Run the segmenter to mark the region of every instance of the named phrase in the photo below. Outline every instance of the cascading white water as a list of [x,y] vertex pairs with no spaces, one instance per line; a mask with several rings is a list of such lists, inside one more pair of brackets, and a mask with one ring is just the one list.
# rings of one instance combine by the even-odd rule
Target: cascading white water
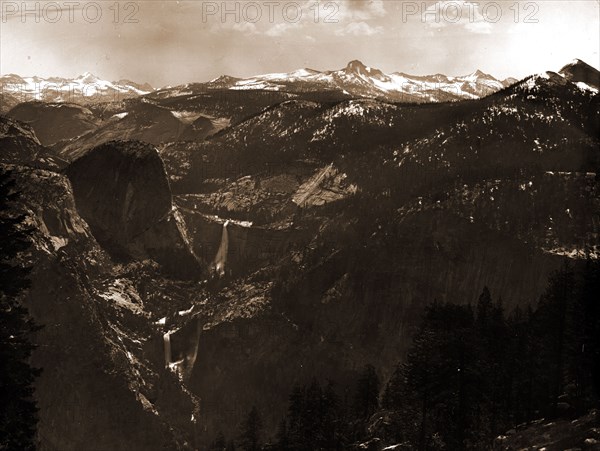
[[[200,334],[202,327],[202,323],[196,319],[196,326],[192,336],[185,338],[185,334],[183,338],[178,334],[182,331],[170,331],[163,334],[164,354],[166,368],[176,373],[181,380],[188,380],[191,375],[198,353]],[[175,360],[174,357],[171,338],[174,333],[178,337],[176,341]]]
[[214,263],[215,271],[221,276],[225,274],[225,266],[227,261],[228,249],[228,232],[227,228],[229,221],[227,220],[223,225],[222,235],[221,242],[219,248],[215,257]]
[[171,349],[170,332],[166,332],[163,336],[164,348],[165,363],[165,367],[168,368],[170,367],[172,358]]
[[184,380],[188,380],[190,377],[196,361],[198,353],[200,336],[201,328],[201,324],[200,320],[197,320],[196,325],[196,329],[195,334],[193,340],[194,345],[191,349],[186,356],[184,363],[181,367],[180,373],[180,377]]

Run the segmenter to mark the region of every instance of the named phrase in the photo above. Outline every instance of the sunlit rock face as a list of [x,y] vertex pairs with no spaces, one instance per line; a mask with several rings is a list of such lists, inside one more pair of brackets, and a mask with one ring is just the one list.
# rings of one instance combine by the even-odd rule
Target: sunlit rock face
[[28,163],[33,161],[42,149],[42,147],[33,130],[27,125],[4,116],[0,116],[0,163]]
[[32,366],[44,369],[35,382],[35,394],[39,409],[38,446],[39,450],[184,449],[192,439],[194,398],[183,392],[178,382],[153,361],[151,354],[142,347],[159,334],[149,327],[149,312],[134,285],[125,279],[115,279],[110,258],[95,239],[89,227],[77,211],[69,180],[64,175],[50,171],[11,165],[19,200],[14,213],[23,214],[31,231],[32,251],[22,257],[23,265],[33,268],[30,277],[32,284],[23,301],[36,323],[43,326],[32,339],[38,346],[32,357]]
[[143,259],[150,257],[163,266],[166,271],[181,277],[192,277],[201,275],[201,265],[189,247],[183,222],[172,205],[169,185],[162,161],[153,146],[135,141],[112,141],[95,148],[71,164],[66,171],[72,183],[78,210],[88,223],[97,239],[114,257]]
[[[38,408],[37,448],[41,450],[80,450],[135,449],[154,450],[191,448],[197,415],[197,399],[184,390],[176,377],[155,360],[151,345],[161,333],[150,326],[152,313],[132,280],[117,274],[110,256],[97,241],[90,227],[78,212],[69,178],[57,171],[56,160],[39,142],[34,132],[26,124],[0,116],[0,149],[3,155],[1,167],[11,173],[18,198],[11,207],[11,214],[22,215],[29,230],[31,249],[19,257],[17,263],[31,269],[31,288],[24,295],[23,303],[36,324],[43,326],[31,339],[37,346],[31,358],[32,366],[43,370],[35,382],[35,396]],[[169,210],[162,222],[177,221],[177,215]]]

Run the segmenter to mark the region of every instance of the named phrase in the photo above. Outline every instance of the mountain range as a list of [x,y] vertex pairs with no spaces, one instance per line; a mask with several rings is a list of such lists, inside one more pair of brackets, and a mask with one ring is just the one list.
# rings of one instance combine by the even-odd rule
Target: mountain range
[[[441,74],[425,76],[410,75],[400,72],[385,74],[381,70],[367,66],[355,59],[344,68],[339,70],[319,71],[311,69],[301,69],[288,73],[274,73],[245,78],[240,78],[224,75],[206,83],[197,84],[209,89],[254,90],[301,92],[329,91],[352,97],[382,98],[393,101],[401,101],[430,102],[463,99],[470,99],[482,97],[505,87],[517,80],[510,78],[501,81],[490,75],[478,70],[469,75],[452,77]],[[87,72],[75,78],[43,77],[22,77],[14,74],[10,74],[0,77],[0,92],[16,97],[21,101],[34,100],[83,103],[115,101],[146,94],[155,91],[148,83],[140,84],[129,80],[107,81]],[[167,87],[156,90],[163,95],[187,89],[190,85]]]
[[329,93],[342,98],[362,97],[384,99],[389,101],[412,102],[433,102],[479,98],[492,93],[515,82],[513,78],[499,80],[478,70],[469,75],[452,77],[440,74],[421,76],[396,72],[387,74],[378,69],[368,66],[357,60],[353,60],[344,68],[337,70],[319,71],[307,68],[300,69],[287,73],[273,73],[244,78],[238,78],[227,75],[221,76],[207,83],[196,83],[164,88],[156,91],[155,95],[162,96],[175,95],[192,90],[204,90],[225,89],[243,91],[251,90],[296,93]]
[[310,69],[302,69],[287,73],[275,73],[240,79],[224,76],[217,78],[209,83],[215,86],[239,90],[255,89],[266,90],[303,91],[334,90],[355,97],[383,98],[394,101],[436,101],[478,98],[492,93],[515,82],[516,79],[499,80],[478,70],[468,75],[452,77],[441,74],[419,76],[398,72],[387,74],[378,69],[367,66],[357,60],[353,60],[344,69],[322,72]]
[[[225,76],[211,82],[165,88],[116,102],[81,105],[39,101],[20,103],[0,118],[1,167],[12,171],[21,200],[13,206],[15,217],[25,216],[33,245],[21,264],[31,270],[31,288],[23,300],[37,323],[46,326],[37,333],[32,364],[44,369],[35,386],[39,405],[41,449],[208,449],[220,433],[235,440],[252,405],[261,411],[265,435],[272,438],[288,408],[289,392],[315,378],[334,381],[341,395],[351,394],[362,367],[370,363],[384,385],[406,356],[427,304],[437,301],[473,306],[486,286],[504,309],[525,311],[543,295],[549,276],[567,260],[574,266],[599,257],[600,72],[577,59],[556,72],[544,72],[504,84],[476,73],[472,78],[495,86],[495,93],[467,101],[405,103],[377,94],[373,85],[395,79],[355,62],[340,71],[269,75],[243,80]],[[382,449],[402,449],[391,439],[374,431]],[[372,418],[385,424],[385,411]]]
[[[481,98],[517,82],[515,78],[498,79],[479,70],[467,75],[449,76],[443,74],[425,75],[412,75],[401,72],[385,73],[378,69],[368,66],[355,59],[344,68],[339,70],[319,71],[306,68],[287,73],[272,73],[245,78],[224,75],[205,83],[192,83],[155,89],[147,83],[140,84],[126,79],[110,82],[87,72],[75,78],[61,78],[21,77],[13,73],[0,77],[0,112],[5,112],[20,102],[38,100],[49,102],[93,103],[116,101],[149,94],[158,97],[178,96],[187,93],[209,90],[262,91],[294,93],[327,93],[343,98],[375,98],[389,101],[410,102],[434,102]],[[578,82],[594,87],[598,82],[570,72],[569,67],[588,67],[580,70],[587,73],[592,67],[579,60],[575,60],[560,70],[559,74],[579,77]]]
[[[29,101],[36,100],[50,102],[70,102],[77,103],[118,101],[128,98],[150,93],[153,89],[148,83],[140,84],[125,79],[113,82],[102,79],[88,72],[86,72],[74,78],[51,77],[45,78],[36,76],[30,77],[23,77],[13,74],[4,75],[0,77],[0,93],[11,97],[13,101]],[[9,100],[2,99],[2,103]]]

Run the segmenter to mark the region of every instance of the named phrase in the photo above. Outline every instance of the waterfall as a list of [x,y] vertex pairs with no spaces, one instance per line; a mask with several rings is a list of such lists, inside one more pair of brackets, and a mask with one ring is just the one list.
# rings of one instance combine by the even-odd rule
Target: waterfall
[[230,221],[226,220],[223,226],[221,241],[218,251],[215,257],[214,264],[215,269],[217,273],[221,276],[225,274],[225,267],[227,259],[228,251],[228,232],[227,227]]
[[[181,380],[188,380],[191,375],[198,353],[200,335],[202,328],[202,323],[196,319],[194,330],[189,337],[185,331],[182,335],[182,329],[167,332],[163,334],[164,351],[165,361],[165,367],[176,373]],[[171,336],[175,334],[175,352],[173,352]]]
[[171,347],[170,332],[166,332],[163,336],[164,347],[165,363],[165,368],[169,368],[171,364]]
[[202,327],[200,320],[197,320],[196,325],[196,330],[194,335],[193,340],[194,345],[191,352],[186,356],[185,361],[185,365],[182,366],[180,373],[180,377],[184,380],[188,380],[190,377],[196,361],[198,353],[200,337],[200,334]]

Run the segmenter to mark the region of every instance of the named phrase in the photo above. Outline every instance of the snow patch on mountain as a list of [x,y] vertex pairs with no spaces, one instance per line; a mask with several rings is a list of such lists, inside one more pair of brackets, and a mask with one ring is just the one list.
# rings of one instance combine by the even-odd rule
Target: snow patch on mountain
[[474,99],[488,95],[505,87],[512,82],[499,80],[479,70],[464,76],[449,77],[439,74],[428,76],[415,76],[399,72],[388,74],[355,60],[350,62],[344,69],[322,72],[311,69],[301,69],[287,73],[272,73],[241,79],[223,76],[217,79],[219,86],[234,90],[269,90],[273,91],[286,90],[317,91],[335,90],[351,96],[373,98],[384,98],[392,100],[436,101],[452,99]]
[[114,82],[104,80],[89,72],[86,72],[74,78],[66,78],[54,77],[44,78],[36,76],[28,77],[21,77],[14,74],[10,74],[0,77],[0,91],[15,94],[21,101],[30,101],[34,100],[41,101],[64,102],[82,102],[115,101],[147,94],[153,90],[148,84],[141,85],[125,80]]

